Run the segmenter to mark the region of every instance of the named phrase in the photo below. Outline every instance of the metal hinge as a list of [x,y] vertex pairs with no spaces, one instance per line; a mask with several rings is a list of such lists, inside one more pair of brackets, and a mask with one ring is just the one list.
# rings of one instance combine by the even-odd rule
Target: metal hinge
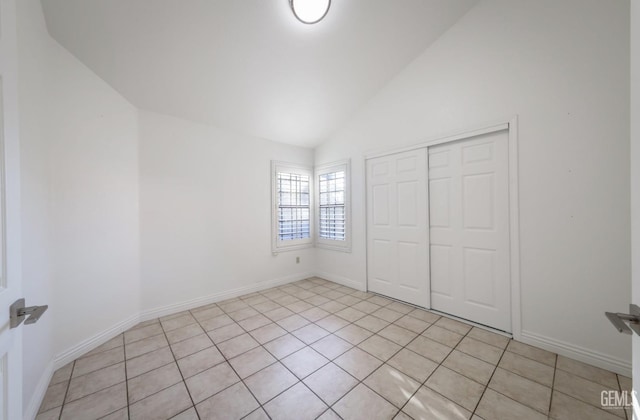
[[48,305],[25,307],[25,298],[19,299],[10,306],[10,328],[16,328],[24,321],[25,325],[36,323],[42,315],[48,308]]
[[[632,334],[632,330],[633,331],[640,336],[640,308],[634,304],[630,304],[630,314],[605,312],[605,314],[607,317],[616,328],[619,332],[627,334]],[[628,325],[624,322],[628,322]]]

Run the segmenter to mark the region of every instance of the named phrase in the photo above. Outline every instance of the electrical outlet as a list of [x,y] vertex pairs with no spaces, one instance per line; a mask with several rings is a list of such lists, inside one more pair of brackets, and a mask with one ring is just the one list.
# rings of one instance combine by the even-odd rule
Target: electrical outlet
[[300,258],[298,255],[296,258],[296,264],[299,264],[300,262]]

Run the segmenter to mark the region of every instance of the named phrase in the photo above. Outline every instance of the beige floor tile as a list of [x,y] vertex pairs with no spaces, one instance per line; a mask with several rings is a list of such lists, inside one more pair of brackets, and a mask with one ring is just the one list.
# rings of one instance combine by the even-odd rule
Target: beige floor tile
[[129,380],[140,375],[158,368],[173,362],[174,361],[174,357],[171,351],[167,346],[163,348],[147,353],[140,356],[126,361],[127,376]]
[[346,295],[337,299],[336,300],[336,301],[343,304],[347,306],[351,306],[356,304],[363,300],[349,295]]
[[261,314],[258,314],[238,322],[239,325],[247,331],[251,331],[271,323],[272,321]]
[[283,306],[286,306],[294,303],[300,301],[299,299],[291,295],[286,295],[276,298],[273,299],[275,302]]
[[505,349],[508,344],[510,340],[508,337],[498,334],[476,327],[474,327],[468,334],[468,336],[477,340],[500,348]]
[[302,383],[298,383],[266,404],[264,408],[272,420],[299,420],[314,419],[324,412],[328,407]]
[[544,420],[548,418],[545,415],[492,390],[487,388],[476,411],[477,414],[485,420],[499,420],[511,418],[522,420]]
[[480,359],[490,364],[497,365],[504,351],[500,349],[469,337],[465,337],[455,349]]
[[[601,396],[603,391],[618,390],[617,387],[613,389],[601,384],[587,380],[578,376],[558,369],[555,374],[554,389],[568,395],[581,401],[600,408],[601,406]],[[625,418],[624,410],[611,410],[612,414]]]
[[258,347],[229,360],[229,362],[236,371],[237,374],[243,379],[276,362],[276,359],[267,351],[263,347]]
[[151,324],[151,325],[144,327],[128,331],[124,333],[124,343],[130,343],[146,338],[156,335],[164,333],[163,329],[160,324]]
[[126,379],[124,362],[104,368],[79,377],[73,378],[70,383],[65,401],[66,403],[70,402],[125,381]]
[[218,305],[224,312],[229,313],[244,309],[249,308],[248,304],[240,300],[228,300],[230,301],[222,302],[218,303]]
[[211,339],[214,343],[218,344],[228,340],[235,337],[242,335],[246,332],[241,326],[234,322],[233,324],[230,324],[220,328],[208,331],[207,334]]
[[304,379],[304,383],[323,400],[326,404],[331,405],[341,398],[355,386],[358,382],[357,380],[333,363],[329,363],[311,375]]
[[363,384],[359,384],[332,407],[335,412],[345,420],[371,420],[369,419],[383,420],[392,419],[398,412],[397,408]]
[[74,364],[74,362],[70,362],[64,366],[54,372],[49,385],[52,385],[70,380]]
[[291,334],[287,334],[265,344],[264,347],[273,355],[277,358],[281,359],[299,350],[306,345]]
[[191,399],[190,399],[186,388],[183,382],[176,384],[131,405],[129,411],[131,420],[136,420],[159,419],[169,418],[182,412],[192,405]]
[[294,313],[288,309],[283,307],[278,308],[264,313],[262,313],[273,321],[276,322],[289,316],[294,315]]
[[315,322],[329,315],[330,315],[330,313],[320,308],[316,307],[314,307],[303,312],[299,314],[311,322]]
[[287,331],[278,325],[274,323],[269,324],[261,327],[250,332],[251,336],[262,345],[270,341],[287,334]]
[[182,377],[176,363],[172,363],[139,376],[128,381],[128,391],[130,404],[143,399],[150,395],[160,391],[182,381]]
[[553,367],[544,364],[509,351],[506,351],[503,355],[500,361],[499,366],[502,368],[539,383],[546,386],[551,387],[553,383],[554,373]]
[[196,404],[232,385],[241,380],[228,363],[221,363],[205,371],[185,380],[185,382],[193,400]]
[[367,314],[369,314],[376,311],[382,307],[380,306],[368,301],[362,301],[352,306],[354,309],[358,310]]
[[334,359],[348,350],[353,347],[350,343],[342,339],[335,335],[332,334],[325,337],[311,345],[312,348],[330,360]]
[[314,324],[310,324],[292,332],[292,334],[305,343],[309,345],[315,342],[328,335],[329,332]]
[[423,386],[417,392],[402,410],[414,419],[419,420],[436,419],[459,420],[468,419],[472,416],[470,412],[439,394]]
[[300,300],[291,304],[284,306],[288,309],[297,314],[301,313],[314,307],[314,306],[306,302]]
[[206,331],[210,331],[235,323],[235,321],[225,314],[216,317],[205,320],[200,322],[201,327]]
[[334,300],[331,301],[326,303],[320,306],[320,308],[326,311],[331,314],[342,310],[346,308],[347,306]]
[[210,347],[178,360],[177,363],[180,370],[184,378],[188,378],[206,370],[216,365],[225,361],[225,360],[221,353],[214,347]]
[[507,346],[507,350],[520,355],[537,361],[546,364],[550,366],[555,367],[556,363],[556,354],[547,351],[513,340],[511,340]]
[[351,307],[349,307],[335,313],[335,315],[346,320],[350,322],[354,322],[362,318],[367,315],[363,312],[358,310]]
[[436,369],[438,365],[432,361],[421,356],[413,351],[406,349],[402,349],[397,354],[387,361],[388,364],[407,375],[415,379],[421,383],[425,381],[430,374]]
[[305,301],[314,305],[315,306],[320,306],[330,301],[330,299],[323,297],[325,296],[316,295],[314,296],[304,300]]
[[[124,347],[118,347],[92,356],[83,358],[76,360],[72,375],[73,378],[113,365],[124,361]],[[141,343],[142,341],[136,342]],[[136,344],[135,342],[132,346]]]
[[69,381],[66,381],[51,385],[48,387],[42,402],[39,409],[39,412],[44,412],[56,407],[62,406],[69,385]]
[[425,331],[431,324],[421,320],[408,315],[406,315],[394,322],[394,324],[411,331],[419,334]]
[[133,330],[134,329],[139,328],[153,324],[159,324],[160,322],[161,321],[157,318],[155,318],[153,319],[141,322],[130,328],[129,330]]
[[373,333],[365,329],[354,324],[351,324],[333,333],[337,336],[347,341],[353,345],[356,345],[363,341],[372,335]]
[[395,302],[395,301],[386,306],[387,309],[390,309],[403,314],[407,314],[411,312],[416,308],[413,306],[408,305],[400,302]]
[[440,327],[436,325],[432,325],[432,326],[422,333],[422,335],[430,339],[438,342],[452,348],[456,346],[462,339],[463,335],[457,333],[447,329]]
[[[81,358],[90,356],[109,350],[119,347],[124,345],[124,334],[118,334],[117,336],[111,339],[80,357]],[[159,322],[155,324],[159,326]]]
[[195,407],[190,407],[190,408],[175,416],[170,419],[172,420],[199,420]]
[[434,324],[443,328],[448,329],[459,334],[464,335],[468,333],[472,327],[469,325],[446,317],[442,317]]
[[532,408],[545,414],[548,413],[551,394],[551,389],[520,376],[500,368],[497,368],[489,384],[490,388],[516,401]]
[[172,331],[179,328],[183,328],[189,325],[194,324],[198,321],[189,313],[178,317],[169,319],[165,321],[161,321],[162,327],[166,333],[167,332]]
[[129,420],[129,408],[125,407],[107,415],[108,416],[102,417],[101,416],[100,420]]
[[284,329],[291,332],[310,324],[310,321],[297,314],[292,314],[294,315],[289,316],[278,321],[277,324]]
[[379,331],[377,334],[392,341],[402,346],[405,346],[418,335],[413,332],[398,326],[394,324],[392,324]]
[[270,420],[270,419],[266,413],[262,408],[258,408],[251,413],[242,419],[245,420]]
[[248,351],[259,346],[259,343],[252,338],[249,334],[246,333],[221,343],[217,345],[219,349],[227,359],[230,359]]
[[413,420],[410,416],[401,411],[395,416],[393,420]]
[[107,388],[85,397],[64,405],[61,416],[61,420],[90,419],[99,418],[116,411],[121,408],[126,407],[127,403],[126,383],[121,383]]
[[[164,347],[167,347],[169,344],[167,340],[164,335],[159,335],[151,337],[129,344],[125,345],[125,350],[126,358],[129,359],[134,358],[149,352],[157,350]],[[74,367],[74,375],[76,369]],[[76,366],[77,368],[77,361]]]
[[61,406],[46,411],[41,413],[36,416],[35,420],[59,420],[60,417],[60,413],[62,409],[62,406]]
[[197,324],[190,324],[190,325],[172,330],[166,333],[167,340],[171,344],[173,344],[204,333],[205,331]]
[[383,363],[380,360],[358,348],[353,348],[334,360],[337,365],[358,379],[363,380]]
[[596,367],[562,356],[558,356],[557,361],[557,369],[565,371],[581,377],[588,380],[599,383],[606,386],[610,389],[618,389],[618,383],[616,375],[612,372]]
[[159,322],[162,323],[172,319],[178,318],[191,315],[190,311],[186,310],[164,316],[159,318]]
[[378,335],[374,335],[369,338],[358,345],[358,347],[362,349],[381,360],[386,361],[399,351],[402,347],[397,344]]
[[495,366],[461,352],[454,350],[445,360],[442,365],[485,386],[489,381],[495,369]]
[[341,419],[333,410],[329,409],[330,410],[326,410],[319,418],[318,416],[318,420],[341,420]]
[[378,332],[390,324],[390,323],[380,318],[371,315],[367,315],[354,323],[354,324],[373,332],[376,333]]
[[385,306],[391,304],[393,301],[384,297],[376,295],[366,300],[369,302],[376,304],[380,306]]
[[295,384],[298,380],[291,372],[280,363],[275,363],[270,366],[245,379],[245,383],[261,404],[265,403]]
[[609,412],[585,403],[557,391],[554,391],[551,404],[550,417],[551,419],[562,420],[573,420],[577,419],[584,420],[617,420],[620,418]]
[[370,314],[372,315],[382,319],[388,322],[392,323],[396,321],[404,316],[404,314],[394,311],[385,307],[384,307]]
[[407,402],[420,386],[420,384],[387,364],[384,364],[379,368],[375,372],[365,379],[364,383],[369,387],[384,397],[394,405],[400,408]]
[[192,316],[199,322],[214,318],[225,314],[219,307],[215,306],[216,307],[212,307],[202,310],[196,311],[192,309]]
[[440,316],[428,311],[420,309],[416,309],[411,312],[408,315],[416,318],[426,322],[432,324],[436,322],[440,319]]
[[619,384],[622,391],[632,391],[632,379],[628,377],[621,375],[617,375]]
[[264,313],[277,309],[281,307],[282,306],[270,300],[257,304],[253,305],[253,308],[260,312],[260,313]]
[[425,384],[426,386],[458,404],[468,410],[473,411],[480,399],[486,386],[480,384],[445,367],[441,366],[431,375]]
[[330,332],[334,332],[350,324],[349,322],[342,318],[338,317],[335,315],[330,315],[318,321],[315,324],[319,326]]
[[209,347],[213,346],[213,343],[206,333],[200,335],[196,336],[172,345],[171,344],[171,349],[177,359],[179,359],[195,353]]
[[425,357],[438,363],[441,363],[453,349],[422,336],[417,336],[412,342],[407,345],[407,348]]
[[280,360],[284,365],[300,379],[304,378],[329,362],[329,360],[308,346]]

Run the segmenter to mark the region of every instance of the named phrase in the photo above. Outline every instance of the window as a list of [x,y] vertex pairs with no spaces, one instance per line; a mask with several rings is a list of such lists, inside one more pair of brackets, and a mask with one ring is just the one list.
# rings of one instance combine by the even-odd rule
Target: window
[[313,242],[312,235],[313,230],[312,205],[312,174],[310,168],[284,163],[272,162],[273,224],[273,230],[272,251],[275,252],[312,246]]
[[316,243],[318,247],[326,248],[350,252],[350,220],[349,207],[350,203],[349,188],[350,178],[348,161],[319,166],[316,170],[317,194],[317,203],[318,225]]

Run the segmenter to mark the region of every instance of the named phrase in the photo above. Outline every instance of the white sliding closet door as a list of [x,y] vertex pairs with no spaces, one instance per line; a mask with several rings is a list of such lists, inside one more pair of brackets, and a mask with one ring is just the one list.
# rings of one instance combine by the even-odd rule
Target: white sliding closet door
[[367,248],[368,290],[424,307],[429,307],[429,269],[427,199],[427,183],[426,148],[367,160]]
[[511,332],[510,284],[508,131],[504,130],[468,139],[435,146],[428,149],[429,175],[429,198],[431,301],[432,308],[447,313],[504,331]]

